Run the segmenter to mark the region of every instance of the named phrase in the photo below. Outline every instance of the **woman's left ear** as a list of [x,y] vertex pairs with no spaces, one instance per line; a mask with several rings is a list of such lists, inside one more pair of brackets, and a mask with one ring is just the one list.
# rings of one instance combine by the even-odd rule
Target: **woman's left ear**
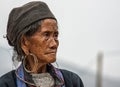
[[21,38],[21,47],[25,54],[28,55],[29,53],[29,42],[26,36],[23,35]]

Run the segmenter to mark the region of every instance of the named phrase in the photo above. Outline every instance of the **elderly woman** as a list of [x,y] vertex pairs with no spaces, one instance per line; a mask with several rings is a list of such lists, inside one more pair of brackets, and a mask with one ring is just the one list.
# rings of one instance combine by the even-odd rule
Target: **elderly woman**
[[57,20],[48,7],[44,2],[38,1],[32,1],[34,2],[30,2],[20,7],[14,8],[11,12],[9,16],[8,24],[7,29],[7,38],[9,45],[13,47],[15,52],[17,56],[16,59],[22,62],[20,66],[15,70],[13,70],[8,73],[4,75],[0,78],[0,87],[83,87],[83,84],[79,76],[72,72],[66,70],[55,68],[51,63],[55,62],[56,60],[56,54],[59,43],[58,38],[58,33],[59,35],[58,29]]

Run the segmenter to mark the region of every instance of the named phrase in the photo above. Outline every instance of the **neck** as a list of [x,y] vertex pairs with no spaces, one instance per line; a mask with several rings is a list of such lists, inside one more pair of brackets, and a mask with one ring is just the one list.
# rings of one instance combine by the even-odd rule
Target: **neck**
[[46,71],[46,66],[48,65],[44,64],[41,64],[39,63],[36,70],[36,73],[45,73]]
[[45,73],[46,71],[46,65],[48,64],[42,63],[37,63],[39,62],[35,63],[32,59],[31,61],[29,57],[29,60],[27,60],[25,61],[25,65],[24,65],[26,69],[32,73],[36,74],[39,73]]

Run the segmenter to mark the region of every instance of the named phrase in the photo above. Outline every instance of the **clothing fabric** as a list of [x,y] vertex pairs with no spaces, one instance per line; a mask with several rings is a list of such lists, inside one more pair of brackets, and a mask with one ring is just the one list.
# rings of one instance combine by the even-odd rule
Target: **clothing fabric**
[[[65,83],[65,87],[84,87],[83,84],[83,83],[80,77],[76,74],[70,71],[65,70],[61,69],[58,69],[62,72],[64,79]],[[9,72],[1,77],[0,78],[0,87],[17,87],[16,77],[15,70],[13,70]]]
[[[27,87],[25,83],[24,82],[19,79],[21,79],[25,81],[27,81],[33,84],[34,84],[34,81],[32,79],[31,74],[26,72],[23,67],[22,64],[21,64],[17,70],[16,69],[15,73],[17,77],[16,82],[17,80],[17,87]],[[54,67],[53,65],[49,64],[47,66],[47,72],[51,74],[52,76],[53,77],[54,77],[55,82],[54,86],[55,84],[55,87],[65,87],[64,83],[64,79],[62,74],[60,70]],[[30,80],[30,78],[31,78],[31,79]]]

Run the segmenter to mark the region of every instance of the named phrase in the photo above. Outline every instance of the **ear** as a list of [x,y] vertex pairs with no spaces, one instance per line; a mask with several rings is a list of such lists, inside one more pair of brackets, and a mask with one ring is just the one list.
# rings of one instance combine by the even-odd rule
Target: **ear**
[[29,53],[29,41],[26,36],[23,35],[21,38],[21,47],[25,54],[28,55]]

